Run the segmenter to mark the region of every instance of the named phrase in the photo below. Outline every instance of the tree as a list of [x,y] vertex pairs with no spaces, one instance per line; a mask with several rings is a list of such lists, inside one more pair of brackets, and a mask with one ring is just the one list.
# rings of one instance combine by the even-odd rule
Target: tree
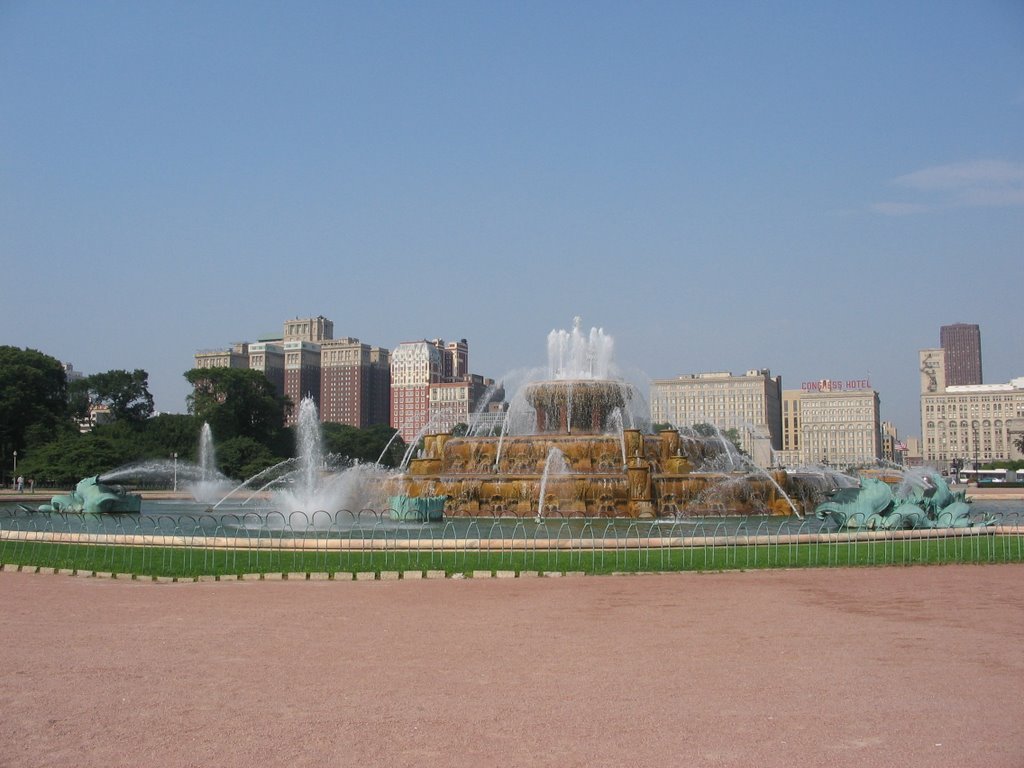
[[92,375],[73,383],[71,390],[71,407],[80,417],[82,408],[99,405],[108,408],[113,421],[141,422],[152,416],[154,409],[153,397],[148,389],[148,373],[140,368],[130,372],[123,370],[113,370]]
[[134,426],[135,440],[142,445],[148,458],[165,458],[177,452],[181,458],[195,458],[198,451],[198,443],[201,424],[194,416],[179,414],[161,414]]
[[279,461],[266,446],[249,437],[238,436],[217,444],[217,458],[218,468],[225,476],[242,480],[252,477],[261,471],[275,464]]
[[272,384],[261,372],[249,369],[210,368],[189,370],[184,375],[194,387],[193,393],[188,396],[188,410],[201,422],[206,421],[221,441],[235,437],[249,437],[264,445],[270,445],[283,428],[286,403],[285,399],[277,394]]
[[59,360],[32,349],[21,349],[11,346],[0,346],[0,464],[5,470],[13,464],[13,451],[23,451],[28,443],[27,437],[31,434],[35,437],[32,442],[38,444],[47,434],[56,435],[68,427],[67,389],[65,372]]
[[375,462],[379,459],[384,466],[396,466],[400,462],[406,447],[404,441],[399,437],[395,437],[396,430],[386,425],[376,425],[361,429],[348,425],[326,423],[322,425],[325,448],[328,452],[364,462]]
[[37,485],[71,488],[82,478],[102,474],[122,465],[139,460],[140,456],[137,447],[131,442],[111,433],[106,434],[98,430],[88,434],[66,433],[55,440],[32,451],[23,463],[19,460],[19,473],[36,480]]
[[1024,432],[1021,435],[1014,439],[1013,443],[1017,450],[1024,454]]

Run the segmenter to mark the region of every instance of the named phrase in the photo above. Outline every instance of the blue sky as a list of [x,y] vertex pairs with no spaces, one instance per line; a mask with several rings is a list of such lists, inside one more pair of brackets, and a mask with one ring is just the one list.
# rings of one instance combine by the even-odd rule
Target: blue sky
[[1024,258],[1024,4],[1018,1],[829,3],[383,2],[6,2],[0,4],[0,247],[3,263],[0,343],[35,347],[89,372],[144,367],[160,410],[183,411],[193,352],[277,332],[290,317],[322,314],[334,320],[336,333],[387,347],[422,337],[468,338],[472,370],[493,377],[546,362],[545,334],[577,316],[615,336],[618,362],[639,377],[664,378],[690,372],[770,367],[788,389],[808,380],[870,378],[902,434],[918,434],[917,349],[938,344],[938,326],[958,321],[981,324],[985,378],[999,383],[1024,374]]

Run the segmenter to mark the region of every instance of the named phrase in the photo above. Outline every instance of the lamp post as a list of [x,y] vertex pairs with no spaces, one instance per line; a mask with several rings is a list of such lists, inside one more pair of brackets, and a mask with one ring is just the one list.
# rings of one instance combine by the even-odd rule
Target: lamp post
[[16,449],[13,453],[13,466],[12,483],[12,487],[16,487],[17,477],[17,467],[18,453]]
[[172,454],[174,462],[173,489],[177,493],[177,468],[178,454],[179,453],[175,452]]
[[978,422],[976,421],[971,425],[973,426],[974,458],[974,465],[976,486],[978,485],[980,480],[979,445],[979,439]]

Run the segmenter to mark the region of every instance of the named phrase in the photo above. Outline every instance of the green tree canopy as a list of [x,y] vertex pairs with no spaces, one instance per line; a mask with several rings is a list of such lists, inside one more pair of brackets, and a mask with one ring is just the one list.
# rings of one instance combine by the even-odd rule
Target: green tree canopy
[[5,469],[12,466],[13,452],[24,450],[28,433],[36,433],[33,442],[40,442],[39,435],[54,434],[68,427],[66,374],[60,361],[36,350],[6,346],[0,346],[0,455],[0,461]]
[[37,486],[72,487],[82,478],[104,473],[140,458],[138,448],[131,441],[120,439],[117,435],[97,430],[88,434],[66,433],[49,443],[33,450],[23,463],[19,460],[19,474],[34,478]]
[[[386,425],[376,425],[361,429],[348,425],[326,423],[322,425],[325,448],[329,453],[341,455],[364,462],[376,462],[380,457],[382,465],[392,467],[400,462],[406,447],[404,441],[399,437],[394,437],[396,430]],[[387,451],[382,458],[386,446]]]
[[252,477],[263,470],[276,464],[279,460],[266,446],[249,437],[237,436],[217,445],[217,458],[218,468],[225,476],[234,478],[240,481]]
[[212,368],[188,370],[184,375],[195,389],[188,397],[188,409],[200,422],[207,421],[219,441],[225,441],[235,437],[249,437],[265,445],[270,445],[283,428],[286,404],[285,399],[277,394],[269,380],[261,372],[249,369]]
[[87,414],[89,406],[98,405],[107,406],[114,421],[141,422],[152,416],[154,409],[153,397],[148,389],[148,373],[140,368],[131,372],[124,370],[113,370],[88,376],[72,383],[70,387],[70,397],[71,409],[77,416],[81,417]]

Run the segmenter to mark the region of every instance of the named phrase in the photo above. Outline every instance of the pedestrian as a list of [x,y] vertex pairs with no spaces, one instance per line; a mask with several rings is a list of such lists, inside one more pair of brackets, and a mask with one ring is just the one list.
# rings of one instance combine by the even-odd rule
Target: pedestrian
[[21,494],[24,490],[24,476],[19,475],[17,479],[17,492]]
[[29,486],[29,494],[34,493],[34,478],[30,478],[28,482]]

